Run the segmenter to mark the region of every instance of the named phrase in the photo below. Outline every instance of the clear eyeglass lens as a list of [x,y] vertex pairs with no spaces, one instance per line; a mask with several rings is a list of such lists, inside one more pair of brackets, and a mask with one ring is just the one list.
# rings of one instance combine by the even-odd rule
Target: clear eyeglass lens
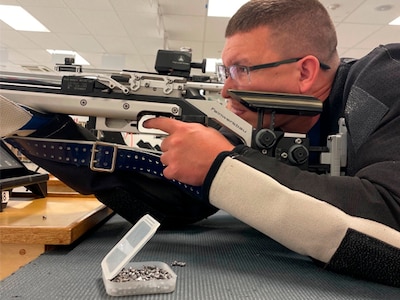
[[246,80],[248,80],[249,71],[248,70],[245,66],[235,65],[231,65],[233,66],[229,67],[231,78],[232,76],[232,79],[238,82],[243,82]]
[[219,82],[225,83],[226,79],[230,76],[234,81],[241,82],[248,81],[249,79],[249,71],[247,67],[238,65],[234,65],[227,67],[223,65],[219,65],[217,69],[218,70],[217,74]]
[[217,71],[218,81],[222,83],[226,83],[225,82],[228,76],[227,68],[223,65],[218,65],[217,67]]

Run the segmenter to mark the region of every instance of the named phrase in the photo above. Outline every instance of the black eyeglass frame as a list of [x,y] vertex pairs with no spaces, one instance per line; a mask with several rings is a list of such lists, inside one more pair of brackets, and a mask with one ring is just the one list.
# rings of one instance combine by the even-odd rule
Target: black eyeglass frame
[[[222,65],[218,66],[224,68],[225,78],[226,80],[230,75],[231,77],[230,67],[234,66],[241,67],[247,70],[247,74],[251,73],[250,72],[250,71],[268,68],[276,67],[283,64],[287,64],[296,62],[304,58],[305,57],[299,57],[297,58],[292,58],[279,61],[275,62],[268,63],[250,66],[236,65],[229,66],[229,67]],[[324,70],[328,70],[332,68],[331,67],[325,63],[319,62],[320,66],[320,68]]]

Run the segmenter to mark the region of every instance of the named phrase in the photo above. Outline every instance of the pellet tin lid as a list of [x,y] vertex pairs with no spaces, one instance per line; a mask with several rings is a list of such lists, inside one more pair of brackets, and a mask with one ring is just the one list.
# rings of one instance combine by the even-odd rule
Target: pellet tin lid
[[160,223],[148,214],[140,219],[110,251],[104,258],[101,264],[104,276],[109,280],[113,279],[132,259],[153,236],[160,225]]

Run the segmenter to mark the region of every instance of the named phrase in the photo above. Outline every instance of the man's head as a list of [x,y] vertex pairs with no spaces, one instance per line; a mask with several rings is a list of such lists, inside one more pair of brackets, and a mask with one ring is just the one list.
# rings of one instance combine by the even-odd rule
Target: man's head
[[[228,98],[227,89],[251,90],[313,95],[323,101],[328,96],[339,61],[336,49],[337,40],[334,26],[325,8],[316,0],[252,0],[243,5],[231,19],[226,29],[226,41],[222,56],[225,67],[226,82],[222,93],[224,97]],[[297,126],[293,116],[278,116],[276,125],[292,131],[306,131],[310,128],[301,128],[297,130],[292,126]],[[233,111],[254,125],[256,116],[234,101],[231,106]],[[302,119],[310,123],[305,127],[310,127],[316,121],[309,118]],[[268,65],[268,64],[278,62],[277,64]],[[296,118],[297,122],[302,118]],[[292,125],[288,126],[289,121]]]
[[336,53],[337,41],[336,32],[333,24],[324,6],[317,0],[254,0],[248,2],[242,6],[230,20],[225,31],[225,37],[228,38],[240,32],[248,32],[260,26],[267,26],[270,30],[270,40],[268,46],[281,53],[282,57],[301,57],[307,55],[314,55],[322,61],[328,63]]

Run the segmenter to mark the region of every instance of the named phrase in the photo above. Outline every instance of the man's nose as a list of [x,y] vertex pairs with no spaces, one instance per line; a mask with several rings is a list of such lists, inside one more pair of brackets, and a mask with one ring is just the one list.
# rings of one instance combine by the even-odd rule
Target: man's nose
[[229,94],[228,93],[228,89],[235,89],[235,85],[233,79],[232,81],[231,77],[229,77],[225,79],[224,85],[221,91],[221,96],[226,99],[230,98]]

